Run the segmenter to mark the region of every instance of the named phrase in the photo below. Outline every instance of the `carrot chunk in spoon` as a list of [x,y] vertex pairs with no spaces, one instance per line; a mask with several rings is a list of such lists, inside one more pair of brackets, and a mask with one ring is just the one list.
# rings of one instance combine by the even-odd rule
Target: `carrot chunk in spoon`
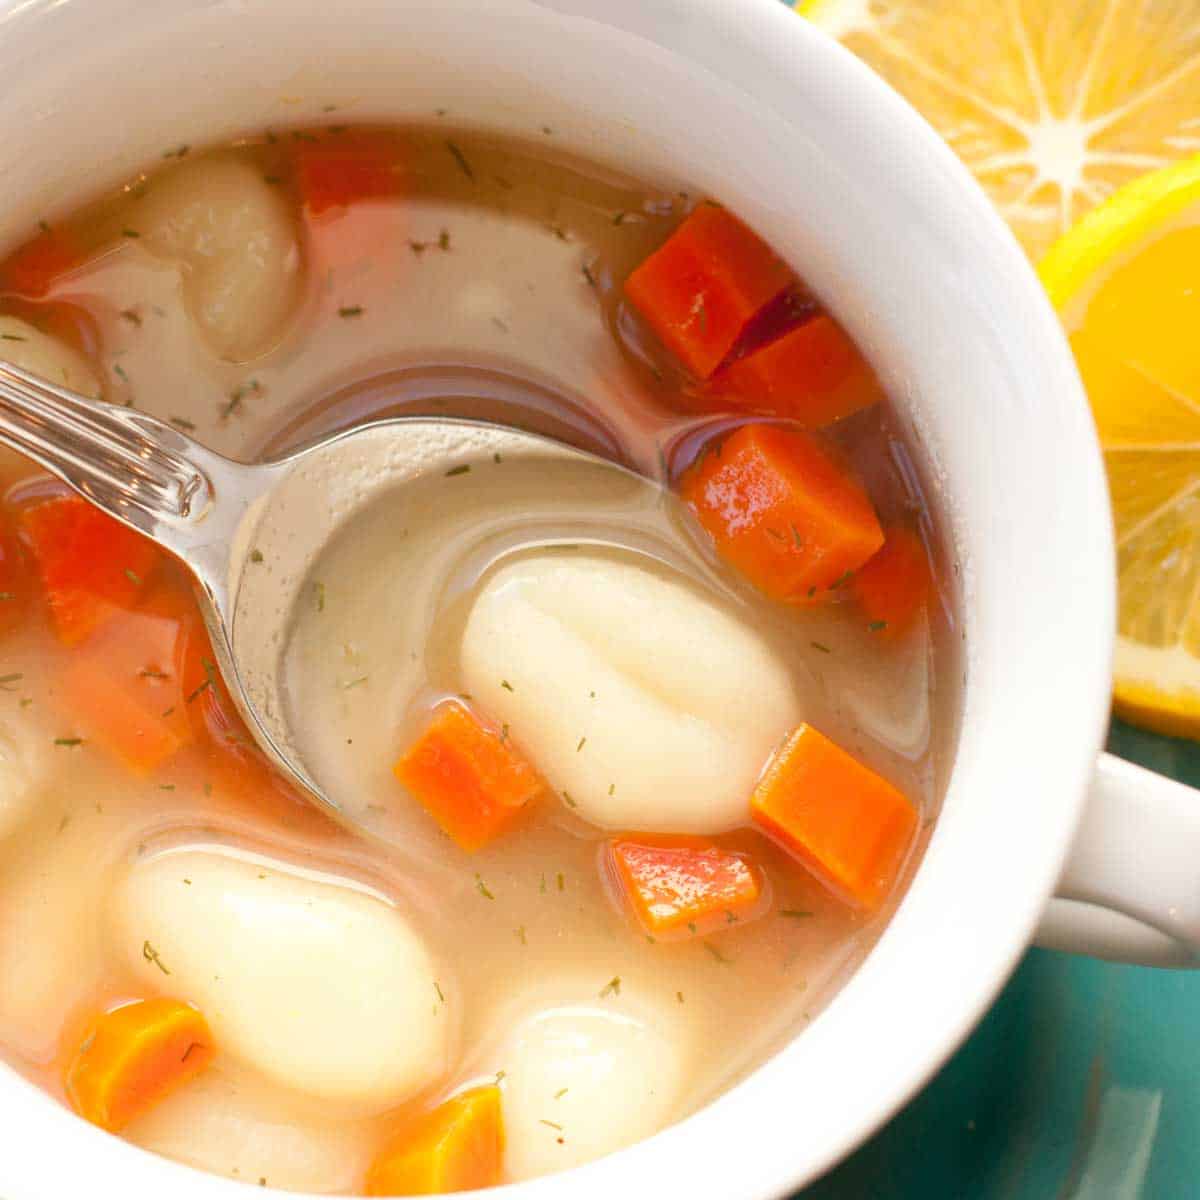
[[806,723],[791,733],[772,759],[751,798],[752,819],[840,897],[859,908],[876,908],[893,885],[912,844],[918,821],[916,808],[899,790]]
[[536,771],[513,747],[504,730],[498,733],[484,726],[465,706],[451,701],[439,707],[426,730],[395,764],[394,774],[461,848],[473,853],[502,833],[544,788]]

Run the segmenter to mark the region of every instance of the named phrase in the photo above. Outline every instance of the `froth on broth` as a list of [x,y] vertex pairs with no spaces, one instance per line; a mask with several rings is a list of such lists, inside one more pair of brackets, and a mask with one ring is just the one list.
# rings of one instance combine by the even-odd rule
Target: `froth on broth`
[[426,127],[280,129],[207,151],[172,146],[144,175],[37,228],[0,263],[0,356],[85,394],[148,411],[227,455],[251,461],[382,415],[450,415],[502,422],[588,449],[643,477],[578,463],[465,462],[359,512],[313,565],[281,659],[289,719],[307,767],[359,826],[336,826],[274,774],[249,738],[215,669],[185,569],[12,454],[4,457],[0,548],[0,1043],[7,1062],[94,1122],[148,1149],[243,1181],[312,1192],[393,1195],[515,1181],[576,1165],[640,1140],[704,1105],[814,1020],[873,944],[904,891],[934,822],[956,735],[958,635],[936,512],[873,371],[791,267],[714,200],[618,176],[564,153],[549,130],[535,143],[480,136],[434,117]]

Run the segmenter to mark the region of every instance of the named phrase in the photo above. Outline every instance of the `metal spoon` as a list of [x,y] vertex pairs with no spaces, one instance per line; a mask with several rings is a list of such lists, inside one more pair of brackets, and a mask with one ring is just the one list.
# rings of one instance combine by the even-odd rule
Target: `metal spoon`
[[85,398],[0,361],[0,441],[34,460],[98,507],[176,555],[192,573],[220,670],[253,736],[277,767],[339,819],[351,823],[339,803],[308,774],[285,721],[279,666],[292,615],[313,563],[333,535],[352,517],[380,495],[409,481],[442,475],[497,456],[600,464],[657,493],[656,485],[598,457],[545,438],[486,423],[452,419],[399,418],[372,423],[333,436],[279,460],[251,465],[234,462],[204,447],[171,426],[139,411]]

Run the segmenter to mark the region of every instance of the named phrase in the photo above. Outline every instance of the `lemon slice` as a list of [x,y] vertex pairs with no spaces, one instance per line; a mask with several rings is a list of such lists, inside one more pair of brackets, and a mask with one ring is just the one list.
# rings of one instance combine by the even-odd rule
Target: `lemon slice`
[[1038,270],[1063,319],[1090,399],[1103,447],[1112,498],[1118,550],[1119,617],[1113,704],[1119,715],[1160,732],[1200,736],[1200,352],[1200,155],[1129,184],[1088,215],[1049,252]]
[[1084,213],[1130,180],[1200,150],[1200,5],[1194,0],[883,0],[804,0],[795,7],[841,40],[896,87],[932,122],[982,183],[1032,258],[1037,259]]

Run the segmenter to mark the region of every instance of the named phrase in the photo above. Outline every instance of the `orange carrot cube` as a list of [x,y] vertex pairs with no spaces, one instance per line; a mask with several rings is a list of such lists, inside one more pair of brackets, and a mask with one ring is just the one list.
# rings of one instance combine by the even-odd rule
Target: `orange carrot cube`
[[296,181],[302,204],[310,214],[318,215],[334,208],[342,208],[365,201],[397,196],[402,189],[400,143],[384,134],[359,133],[331,135],[317,142],[303,142],[297,148],[295,154]]
[[918,818],[916,808],[899,790],[862,764],[806,723],[794,730],[773,757],[751,798],[752,819],[834,892],[857,907],[875,909],[894,884],[914,839]]
[[72,1107],[84,1118],[110,1132],[116,1132],[204,1070],[215,1056],[214,1042],[204,1017],[194,1008],[171,998],[155,998],[124,1005],[99,1016],[66,1067],[65,1088]]
[[115,614],[133,608],[163,557],[162,552],[147,538],[104,513],[76,494],[61,494],[19,511],[19,527],[37,565],[55,629],[64,645],[75,646]]
[[655,936],[686,931],[700,936],[752,915],[762,895],[761,875],[743,856],[699,839],[674,839],[668,842],[624,839],[613,840],[608,847],[609,859],[626,901],[644,931]]
[[627,279],[624,290],[627,298],[667,348],[698,378],[707,379],[729,354],[751,319],[793,282],[792,272],[767,244],[727,210],[709,201],[698,205],[657,252],[649,256]]
[[368,1170],[365,1191],[369,1197],[388,1197],[443,1194],[489,1187],[500,1182],[504,1137],[500,1088],[492,1084],[460,1093],[418,1118],[385,1146]]
[[465,706],[451,701],[438,707],[428,728],[394,766],[394,774],[462,849],[473,853],[502,833],[544,788],[538,774],[510,743],[506,735],[485,727]]
[[895,526],[887,532],[885,544],[853,577],[851,589],[869,629],[886,637],[900,636],[910,628],[929,603],[934,591],[933,578],[925,545],[916,531],[906,526]]
[[883,394],[877,376],[848,335],[830,316],[820,315],[801,324],[722,369],[712,380],[712,387],[736,408],[759,415],[786,418],[811,429],[825,426],[878,402]]
[[77,237],[69,230],[44,228],[42,232],[20,246],[0,264],[0,291],[12,291],[29,298],[40,298],[49,291],[57,279],[80,265],[86,255],[85,249]]
[[809,434],[767,425],[746,425],[704,455],[682,478],[679,492],[714,541],[719,554],[768,597],[801,603],[840,583],[883,546],[883,534],[867,492],[832,446]]

